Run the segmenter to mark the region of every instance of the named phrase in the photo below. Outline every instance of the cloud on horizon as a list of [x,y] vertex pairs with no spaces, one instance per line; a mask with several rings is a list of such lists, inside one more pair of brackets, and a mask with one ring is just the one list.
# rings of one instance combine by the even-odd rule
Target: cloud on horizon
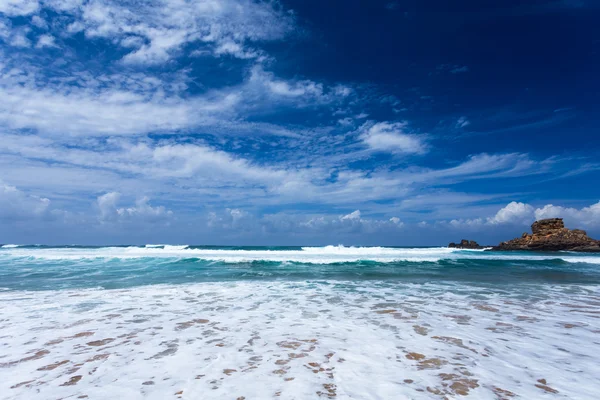
[[[515,235],[528,228],[535,219],[562,217],[568,227],[588,229],[592,232],[600,233],[600,202],[579,208],[565,207],[548,204],[537,207],[527,204],[513,201],[493,212],[493,206],[488,207],[489,216],[467,219],[442,219],[406,222],[396,216],[366,215],[359,209],[346,213],[315,214],[311,213],[260,213],[239,208],[205,209],[199,213],[173,211],[162,205],[152,205],[148,196],[134,198],[131,202],[124,201],[120,192],[108,192],[99,196],[87,206],[87,210],[76,214],[54,207],[49,199],[28,194],[14,187],[0,185],[0,221],[7,223],[14,221],[27,222],[26,232],[33,226],[44,227],[72,233],[62,237],[69,237],[72,243],[94,243],[87,240],[78,241],[82,233],[95,235],[104,233],[131,238],[130,243],[139,242],[140,234],[148,242],[160,242],[163,238],[168,242],[177,243],[177,239],[193,244],[199,244],[216,237],[226,237],[226,243],[240,241],[256,244],[266,244],[278,238],[278,243],[308,244],[327,244],[326,238],[338,238],[336,243],[353,244],[377,244],[372,240],[365,240],[365,235],[383,236],[387,238],[383,244],[403,245],[409,237],[430,237],[423,244],[441,245],[460,236],[480,236],[489,237],[489,227],[507,235]],[[172,234],[179,233],[174,241],[164,236],[162,232]],[[0,230],[0,234],[6,234],[5,223]]]

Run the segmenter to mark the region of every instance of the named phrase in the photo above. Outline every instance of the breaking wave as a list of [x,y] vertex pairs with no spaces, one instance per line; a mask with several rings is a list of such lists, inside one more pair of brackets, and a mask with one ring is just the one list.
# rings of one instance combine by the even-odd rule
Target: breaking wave
[[480,285],[516,285],[538,283],[600,284],[600,256],[591,254],[562,253],[500,252],[452,249],[439,247],[415,248],[326,246],[322,247],[220,247],[177,245],[152,245],[144,246],[83,247],[79,246],[27,246],[0,248],[0,285],[9,290],[47,290],[77,288],[122,288],[161,284],[184,284],[196,282],[260,281],[311,281],[315,280],[350,281],[397,280],[414,283],[443,282],[468,282]]
[[426,262],[430,263],[445,260],[488,260],[521,261],[560,260],[570,263],[579,263],[600,264],[600,255],[563,252],[553,253],[509,252],[498,252],[478,250],[453,249],[442,247],[412,248],[382,247],[349,247],[343,246],[267,248],[263,247],[213,247],[182,245],[154,245],[119,247],[78,247],[74,246],[52,247],[35,247],[12,245],[4,245],[0,252],[0,256],[17,258],[24,257],[36,259],[57,260],[112,259],[137,259],[145,258],[168,259],[192,259],[230,263],[244,263],[261,261],[268,262],[290,262],[308,264],[327,264],[359,262],[364,261],[382,263],[411,262],[415,263]]

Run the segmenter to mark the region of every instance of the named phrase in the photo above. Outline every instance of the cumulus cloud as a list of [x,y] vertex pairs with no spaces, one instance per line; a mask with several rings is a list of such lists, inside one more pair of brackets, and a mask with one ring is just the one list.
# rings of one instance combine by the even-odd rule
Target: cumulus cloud
[[38,39],[36,46],[36,48],[53,47],[58,47],[55,42],[55,38],[51,35],[45,34],[47,35],[41,35]]
[[13,186],[5,184],[0,181],[0,219],[4,219],[6,220],[37,217],[44,215],[49,211],[51,201],[47,198],[27,194]]
[[11,37],[10,35],[9,43],[11,46],[25,48],[31,47],[32,44],[30,39],[27,37],[28,29],[20,28],[13,31]]
[[0,3],[0,12],[12,17],[29,15],[35,13],[39,8],[39,4],[38,0],[2,0]]
[[473,219],[452,219],[449,223],[449,225],[455,228],[470,227],[470,228],[475,227],[479,227],[486,223],[484,221],[482,218],[477,218]]
[[403,224],[400,219],[401,218],[396,217],[392,217],[388,220],[391,222],[397,225],[403,225]]
[[423,137],[418,135],[406,133],[408,127],[408,123],[402,122],[391,123],[389,122],[380,122],[374,123],[370,122],[365,124],[361,129],[363,132],[361,136],[362,141],[370,148],[377,151],[385,151],[395,153],[421,154],[426,152],[426,146]]
[[48,29],[48,24],[44,19],[37,15],[33,15],[31,18],[31,24],[41,29]]
[[506,206],[502,208],[497,212],[495,216],[488,219],[487,222],[491,224],[501,224],[512,223],[525,224],[529,223],[534,213],[534,208],[527,204],[513,201]]
[[359,210],[345,215],[339,215],[331,214],[306,216],[306,215],[282,213],[261,215],[251,213],[245,210],[228,208],[223,210],[210,212],[207,217],[207,226],[214,232],[226,232],[228,237],[244,234],[265,235],[303,236],[310,238],[325,236],[340,237],[348,235],[358,235],[364,233],[378,234],[385,233],[398,233],[404,225],[397,216],[389,219],[383,218],[362,218]]
[[353,212],[348,214],[341,217],[340,218],[342,221],[347,220],[360,220],[361,216],[361,214],[360,210],[356,210]]
[[121,197],[120,192],[110,192],[98,197],[96,202],[99,210],[99,217],[102,222],[115,221],[131,221],[152,222],[163,221],[169,218],[173,215],[172,211],[168,210],[163,206],[152,207],[149,202],[149,198],[145,196],[138,199],[133,206],[127,207],[118,207]]
[[457,227],[484,227],[502,225],[529,225],[536,220],[548,218],[563,218],[567,226],[572,228],[581,227],[588,227],[593,228],[600,227],[600,201],[592,205],[578,209],[569,207],[557,206],[549,204],[537,208],[525,203],[513,201],[500,209],[494,216],[486,218],[462,219],[457,219],[450,221],[450,225]]
[[392,217],[388,219],[382,218],[363,218],[360,210],[356,210],[348,214],[337,217],[331,216],[316,216],[306,220],[302,220],[298,222],[298,229],[304,229],[310,232],[318,232],[322,233],[329,232],[358,234],[359,233],[375,233],[396,232],[404,225],[398,217]]
[[598,203],[579,209],[575,208],[556,206],[549,204],[535,210],[534,214],[536,219],[563,217],[566,223],[578,224],[581,226],[589,226],[593,227],[600,226],[600,200]]
[[1,17],[0,19],[0,40],[4,39],[5,41],[10,35],[10,33],[11,29],[8,21],[4,21]]
[[97,197],[97,203],[100,213],[101,219],[109,219],[114,216],[118,214],[117,209],[117,204],[121,196],[121,194],[117,192],[110,192]]
[[207,219],[207,227],[216,230],[226,231],[234,230],[236,234],[251,232],[260,232],[261,228],[255,216],[244,210],[237,208],[227,208],[221,212],[209,212]]

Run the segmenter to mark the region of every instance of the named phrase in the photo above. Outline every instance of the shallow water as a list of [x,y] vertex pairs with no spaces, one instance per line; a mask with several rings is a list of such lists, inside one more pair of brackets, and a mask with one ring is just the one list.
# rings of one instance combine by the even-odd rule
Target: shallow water
[[464,397],[479,399],[546,398],[596,399],[600,383],[600,256],[569,254],[498,253],[431,248],[198,248],[161,246],[93,248],[1,247],[0,253],[0,399],[94,398],[302,399],[325,398],[354,399],[419,399]]

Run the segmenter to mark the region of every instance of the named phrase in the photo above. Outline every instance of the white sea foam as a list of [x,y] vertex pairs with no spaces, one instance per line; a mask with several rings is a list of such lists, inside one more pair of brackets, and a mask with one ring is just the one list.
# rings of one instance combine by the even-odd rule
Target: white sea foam
[[163,248],[167,251],[171,251],[184,250],[188,248],[190,246],[186,245],[165,245]]
[[157,244],[147,244],[143,247],[148,248],[157,248],[169,250],[181,250],[185,249],[189,247],[189,245],[175,245]]
[[174,398],[231,399],[309,399],[334,397],[341,399],[427,399],[439,397],[485,399],[508,398],[510,393],[525,399],[595,399],[600,387],[600,288],[549,285],[525,291],[479,290],[465,286],[372,282],[209,283],[173,286],[151,286],[122,290],[89,290],[34,292],[0,292],[0,398],[8,400],[88,397],[92,399],[163,399]]
[[102,258],[121,258],[125,259],[150,257],[155,258],[194,258],[232,263],[259,261],[291,262],[323,264],[364,261],[387,262],[407,261],[412,262],[436,262],[442,260],[472,259],[479,260],[544,260],[559,259],[573,263],[586,262],[584,263],[600,264],[600,255],[585,255],[563,252],[552,254],[497,252],[488,252],[480,250],[464,250],[441,247],[437,248],[400,248],[378,247],[346,247],[342,246],[306,247],[299,250],[243,250],[190,248],[186,245],[162,245],[162,247],[114,247],[92,248],[3,248],[0,255],[16,257],[28,257],[57,260],[64,259],[72,260]]
[[13,244],[6,244],[0,247],[3,248],[8,249],[11,248],[17,248],[21,245]]

